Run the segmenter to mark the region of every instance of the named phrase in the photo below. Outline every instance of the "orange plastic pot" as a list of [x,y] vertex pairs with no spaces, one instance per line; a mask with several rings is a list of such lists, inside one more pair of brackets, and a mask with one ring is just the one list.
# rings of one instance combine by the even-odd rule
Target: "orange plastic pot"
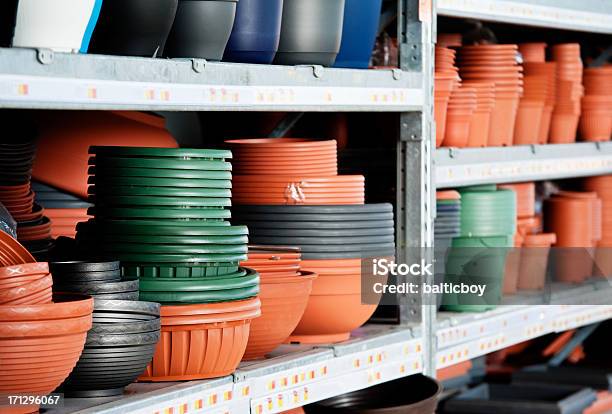
[[14,276],[10,278],[0,279],[0,290],[8,289],[20,286],[40,279],[45,277],[47,275],[43,274],[41,275],[34,275]]
[[[261,301],[261,312],[262,316],[252,321],[247,347],[243,360],[249,360],[260,359],[273,350],[290,336],[302,318],[312,290],[312,284],[318,275],[311,272],[304,272],[297,276],[284,278],[270,277],[260,272],[261,280],[259,297]],[[260,271],[256,266],[254,270]]]
[[49,273],[49,268],[48,263],[44,262],[37,262],[33,263],[21,264],[12,266],[4,267],[0,267],[0,280],[9,279],[16,276],[37,275],[43,276]]
[[498,185],[498,188],[511,190],[515,192],[517,201],[517,218],[529,218],[535,216],[535,199],[536,195],[535,190],[535,183],[531,182],[525,182],[527,183],[506,184]]
[[545,106],[542,113],[542,118],[540,123],[540,127],[538,133],[538,144],[546,144],[548,141],[550,127],[552,119],[553,106]]
[[449,108],[447,115],[445,134],[442,146],[451,147],[466,147],[468,143],[470,132],[470,128],[473,117],[473,112],[463,113],[459,111],[452,110]]
[[[0,292],[0,305],[8,304],[20,299],[29,297],[38,293],[44,293],[46,292],[50,299],[52,292],[52,288],[53,280],[50,274],[49,274],[33,281],[28,282],[16,287],[8,288],[3,288]],[[29,304],[27,300],[24,304],[25,305]],[[33,299],[38,299],[38,296]]]
[[[249,335],[251,320],[260,315],[260,300],[256,298],[251,300],[210,304],[178,306],[161,306],[162,322],[161,337],[158,343],[152,360],[139,380],[149,382],[174,381],[205,379],[225,376],[234,372],[243,356],[246,348]],[[210,313],[227,320],[213,323],[183,324],[172,324],[172,316],[192,315],[193,312]],[[232,312],[246,308],[253,311],[248,319],[233,320]]]
[[545,62],[546,56],[546,51],[547,43],[523,43],[518,45],[519,51],[522,55],[524,62]]
[[547,273],[550,248],[556,241],[556,237],[554,233],[547,233],[543,234],[537,234],[525,235],[523,244],[518,281],[518,289],[523,290],[538,290],[544,288],[546,279],[546,273]]
[[594,216],[594,207],[591,198],[584,198],[560,196],[556,196],[545,200],[545,229],[556,234],[557,238],[556,246],[561,247],[593,247],[596,238],[594,232],[596,225],[596,220]]
[[436,147],[440,147],[444,139],[446,128],[447,116],[448,102],[449,102],[448,98],[444,99],[437,99],[436,97],[434,104],[434,117],[436,125]]
[[66,224],[68,223],[63,223],[59,220],[63,218],[67,219],[72,220],[77,217],[88,217],[87,212],[87,208],[83,209],[46,209],[45,213],[50,219],[54,220],[58,220],[58,224]]
[[580,117],[579,128],[581,138],[585,141],[597,142],[604,141],[609,141],[612,134],[612,110],[598,112],[585,109]]
[[553,112],[549,132],[549,143],[573,143],[576,139],[576,134],[580,117],[579,115],[558,113],[559,112]]
[[135,146],[176,148],[178,145],[166,129],[164,118],[149,114],[134,112],[96,111],[64,111],[51,114],[41,113],[37,155],[34,163],[33,177],[40,182],[82,197],[87,198],[88,150],[90,146]]
[[459,192],[454,190],[448,190],[444,191],[437,191],[436,194],[436,200],[460,200],[461,196]]
[[5,232],[0,231],[0,250],[4,253],[3,258],[0,258],[0,265],[5,266],[10,266],[34,262],[36,261],[32,255],[16,240]]
[[19,305],[28,305],[47,304],[52,302],[52,293],[51,289],[43,291],[24,296],[4,302],[3,305],[10,305],[14,306]]
[[491,126],[488,141],[488,146],[505,146],[512,145],[514,133],[514,129],[519,100],[517,95],[514,97],[507,97],[501,94],[498,95],[496,100],[495,107],[492,112],[491,117]]
[[521,233],[517,232],[514,237],[514,247],[507,252],[505,264],[503,286],[503,294],[514,294],[517,290],[521,260],[521,249],[524,239]]
[[249,246],[248,260],[240,263],[242,267],[254,269],[259,273],[261,278],[269,279],[275,277],[281,278],[298,276],[300,271],[301,255],[298,248],[269,246]]
[[541,216],[535,216],[533,217],[525,218],[521,218],[517,219],[517,228],[520,233],[524,235],[540,233],[542,231],[543,227]]
[[437,44],[441,47],[460,47],[462,44],[462,35],[459,33],[437,33]]
[[544,109],[544,101],[532,101],[524,99],[521,99],[519,103],[515,124],[513,144],[515,145],[523,145],[538,144],[538,135]]

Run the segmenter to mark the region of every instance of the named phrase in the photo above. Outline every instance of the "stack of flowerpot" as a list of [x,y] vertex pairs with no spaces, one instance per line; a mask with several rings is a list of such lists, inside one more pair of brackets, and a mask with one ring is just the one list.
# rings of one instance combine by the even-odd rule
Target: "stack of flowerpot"
[[583,67],[582,61],[580,55],[580,45],[576,43],[569,43],[567,44],[559,44],[552,47],[552,51],[553,59],[556,64],[556,78],[557,82],[556,91],[556,101],[551,123],[549,138],[549,142],[554,143],[570,143],[575,142],[577,130],[581,112],[581,101],[584,94],[584,89],[582,85]]
[[281,139],[248,139],[226,141],[235,156],[235,175],[233,179],[233,204],[260,205],[294,205],[363,204],[365,197],[365,178],[361,175],[337,175],[337,168],[336,140],[318,141],[302,139],[285,138]]
[[608,277],[612,276],[612,243],[612,176],[606,175],[607,176],[590,177],[585,179],[583,186],[586,191],[596,192],[602,204],[602,229],[602,235],[601,239],[598,243],[598,248],[596,254],[596,268],[594,272],[595,276],[601,276]]
[[[333,65],[340,50],[342,39],[345,8],[345,0],[285,0],[283,6],[280,41],[277,53],[274,60],[275,64],[287,65],[314,64],[329,66]],[[357,8],[365,8],[365,5],[352,5]],[[366,31],[370,28],[361,28]]]
[[120,265],[118,261],[101,262],[81,261],[70,261],[68,262],[51,262],[50,266],[54,281],[53,288],[55,292],[68,292],[86,294],[92,296],[97,300],[128,300],[135,301],[139,299],[139,284],[137,279],[127,280],[122,280]]
[[251,360],[263,358],[289,337],[300,321],[305,311],[312,289],[312,285],[317,276],[315,273],[301,270],[301,255],[298,248],[289,248],[258,246],[250,246],[247,261],[241,263],[242,266],[256,270],[260,274],[261,280],[260,293],[261,311],[262,316],[252,321],[246,351],[242,360]]
[[251,239],[255,244],[296,246],[300,248],[302,255],[301,268],[319,275],[313,283],[313,289],[304,315],[289,340],[293,342],[310,343],[338,342],[348,339],[351,331],[365,323],[376,309],[380,296],[367,297],[366,304],[362,304],[362,260],[380,257],[393,257],[395,253],[393,212],[390,204],[368,204],[366,205],[292,206],[239,206],[234,208],[236,222],[248,225]]
[[52,299],[52,289],[53,281],[47,263],[43,262],[4,267],[0,268],[0,306],[21,305],[31,305],[51,303]]
[[460,77],[465,81],[483,81],[495,83],[495,105],[491,117],[491,126],[487,146],[513,145],[513,141],[515,121],[520,97],[522,93],[523,79],[522,68],[517,62],[518,45],[506,44],[504,45],[481,45],[465,46],[460,49],[459,58]]
[[452,239],[461,235],[461,196],[459,192],[455,191],[438,191],[436,195],[436,208],[437,214],[434,223],[434,232],[435,240],[434,247],[446,250],[451,246]]
[[135,380],[144,370],[151,359],[160,336],[159,304],[138,301],[138,281],[121,281],[120,262],[71,261],[73,262],[51,262],[50,266],[54,280],[54,289],[60,291],[87,294],[94,297],[93,326],[88,333],[84,350],[75,368],[61,387],[61,391],[72,397],[104,397],[121,394],[124,388]]
[[556,241],[556,235],[552,233],[542,233],[539,222],[536,218],[535,207],[536,194],[534,182],[501,185],[497,187],[514,191],[517,199],[517,225],[514,248],[510,252],[507,259],[506,274],[504,281],[504,294],[512,294],[519,290],[533,290],[542,289],[545,285],[548,266],[548,260],[550,248]]
[[460,79],[458,73],[458,69],[455,65],[455,59],[456,51],[445,47],[436,47],[435,52],[435,58],[434,111],[434,115],[436,123],[436,147],[441,146],[445,135],[447,114],[447,110],[452,91],[459,85]]
[[523,62],[543,63],[546,59],[546,53],[547,43],[522,43],[518,45],[518,49],[521,54]]
[[463,37],[461,33],[437,33],[437,40],[436,45],[441,47],[445,47],[449,48],[454,47],[461,47],[463,42]]
[[[230,151],[197,149],[171,149],[128,147],[91,147],[90,194],[95,207],[90,211],[95,218],[77,226],[77,243],[88,251],[111,256],[121,260],[123,277],[140,279],[140,299],[161,303],[161,337],[150,365],[140,379],[146,381],[190,380],[224,376],[234,371],[245,351],[251,319],[259,316],[259,276],[255,271],[239,267],[240,262],[247,259],[247,227],[229,225],[230,215],[231,164],[225,160],[232,157]],[[206,346],[201,353],[191,353],[188,349],[203,347],[203,341],[215,341],[216,346]]]
[[612,67],[607,66],[598,68],[588,68],[584,70],[584,79],[585,95],[582,100],[582,113],[579,125],[580,134],[583,140],[588,141],[606,141],[610,140],[612,133],[612,98],[609,93],[612,89]]
[[549,96],[549,85],[548,78],[544,76],[524,76],[524,91],[520,100],[516,118],[514,136],[513,141],[514,145],[523,145],[538,144],[540,131],[546,103]]
[[[87,190],[89,147],[94,145],[105,146],[119,145],[176,148],[177,143],[166,128],[164,118],[150,113],[105,111],[43,111],[38,114],[39,134],[36,157],[32,174],[36,181],[83,199],[88,197]],[[151,3],[147,0],[141,0],[143,7],[149,7]],[[121,2],[121,4],[131,3],[131,1]]]
[[35,196],[30,184],[33,163],[36,151],[36,145],[33,141],[24,143],[0,144],[0,158],[1,162],[0,171],[0,201],[10,213],[17,223],[17,232],[18,240],[40,260],[45,260],[49,250],[52,246],[50,219],[44,215],[44,209],[39,205],[35,203]]
[[27,263],[31,263],[36,261],[30,252],[12,236],[6,232],[0,230],[0,266],[9,266]]
[[35,194],[35,201],[45,209],[45,215],[50,219],[51,225],[51,236],[55,238],[63,236],[68,237],[75,237],[77,223],[88,220],[87,209],[93,205],[80,198],[47,185],[37,182],[32,182],[32,189]]
[[500,189],[494,185],[471,187],[461,189],[461,236],[453,239],[452,248],[448,256],[445,281],[456,284],[465,283],[471,285],[487,286],[483,296],[469,294],[445,294],[442,302],[444,309],[452,311],[485,311],[496,307],[501,300],[507,252],[513,245],[516,223],[516,197],[513,191]]
[[165,0],[153,2],[145,0],[126,0],[124,1],[104,1],[100,13],[99,19],[92,36],[90,51],[92,53],[133,56],[150,57],[161,56],[177,10],[178,0]]
[[452,91],[448,105],[447,112],[446,125],[444,139],[441,146],[452,147],[467,147],[469,140],[471,127],[475,110],[476,110],[478,102],[477,97],[477,89],[460,85]]
[[544,208],[544,221],[546,230],[556,234],[556,241],[554,253],[551,259],[553,267],[552,272],[556,280],[564,282],[580,283],[593,275],[595,247],[602,238],[602,203],[596,192],[582,192],[562,191],[555,194],[545,201]]
[[491,120],[492,113],[495,107],[495,82],[465,81],[462,86],[466,88],[471,88],[475,90],[476,94],[476,106],[473,113],[466,147],[487,147],[489,134],[492,127]]
[[[53,302],[38,304],[0,305],[0,355],[2,355],[2,374],[5,379],[0,384],[0,393],[7,395],[15,394],[26,395],[48,395],[60,385],[73,369],[82,352],[88,332],[92,325],[93,299],[87,296],[71,294],[62,294],[53,296]],[[37,412],[38,405],[14,407],[2,412],[20,412],[24,413]],[[14,276],[10,268],[0,268],[0,281]]]
[[542,116],[540,121],[537,142],[539,144],[546,144],[548,141],[552,115],[556,101],[556,90],[557,86],[556,75],[556,63],[554,62],[527,61],[523,63],[524,73],[527,78],[535,77],[540,78],[544,77],[546,80],[546,97],[544,100],[544,108],[542,112]]

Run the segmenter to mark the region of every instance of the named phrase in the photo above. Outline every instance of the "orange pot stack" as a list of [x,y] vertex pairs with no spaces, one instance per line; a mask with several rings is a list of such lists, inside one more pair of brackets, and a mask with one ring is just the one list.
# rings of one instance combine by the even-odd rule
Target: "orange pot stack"
[[546,51],[547,43],[523,43],[518,45],[519,51],[521,54],[524,62],[536,62],[538,63],[545,62],[546,58]]
[[544,115],[544,111],[549,92],[548,78],[543,76],[525,76],[524,81],[524,93],[520,100],[515,124],[514,137],[514,145],[521,145],[538,144],[541,125]]
[[436,47],[435,62],[434,106],[434,116],[436,123],[436,146],[439,147],[441,145],[445,135],[446,126],[447,110],[452,91],[457,87],[460,80],[458,73],[458,69],[455,65],[455,57],[456,51],[454,50],[442,47]]
[[462,35],[459,33],[437,33],[437,45],[443,47],[460,47],[462,44]]
[[477,107],[477,93],[475,88],[459,87],[452,92],[448,106],[445,135],[442,145],[448,147],[464,147],[468,146],[469,137],[474,113]]
[[596,255],[596,265],[595,274],[602,276],[612,276],[612,175],[590,177],[585,179],[584,184],[584,189],[588,191],[596,192],[602,203],[602,229],[601,239],[597,245],[598,247]]
[[253,205],[298,205],[365,204],[365,178],[361,175],[337,175],[336,140],[319,141],[293,138],[282,138],[280,139],[248,139],[227,141],[234,154],[234,169],[239,173],[233,177],[233,200],[234,204]]
[[586,141],[609,141],[612,133],[612,95],[609,94],[612,89],[612,66],[597,68],[589,68],[584,70],[584,79],[585,95],[582,100],[582,114],[580,120],[579,127],[581,138]]
[[495,83],[491,82],[486,82],[468,81],[463,83],[463,87],[475,89],[476,95],[476,106],[472,117],[468,139],[467,147],[486,147],[491,126],[491,117],[495,104]]
[[251,360],[263,358],[289,337],[300,321],[306,308],[313,286],[313,282],[317,277],[316,273],[301,271],[299,249],[270,248],[262,247],[256,248],[249,248],[248,260],[240,264],[242,266],[254,269],[260,274],[260,289],[259,298],[261,302],[261,317],[252,320],[246,351],[242,360]]
[[546,78],[547,91],[539,127],[537,142],[539,144],[546,144],[548,141],[551,120],[556,101],[556,62],[526,62],[523,64],[525,77],[542,77]]
[[462,47],[459,56],[460,75],[464,81],[486,81],[495,83],[495,105],[491,117],[491,123],[494,127],[489,129],[488,146],[495,146],[512,145],[513,141],[515,120],[518,108],[519,98],[522,93],[523,80],[522,69],[517,62],[518,45],[476,45]]
[[557,75],[556,98],[556,102],[552,118],[549,136],[549,142],[554,143],[570,143],[575,142],[577,130],[581,112],[581,100],[584,93],[582,83],[583,67],[580,55],[580,45],[573,43],[554,45],[552,51],[554,61],[557,63],[556,70]]

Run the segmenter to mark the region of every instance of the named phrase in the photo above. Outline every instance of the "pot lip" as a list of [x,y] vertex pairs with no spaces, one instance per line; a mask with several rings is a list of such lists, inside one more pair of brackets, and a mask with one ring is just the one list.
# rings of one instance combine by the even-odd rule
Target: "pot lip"
[[0,246],[13,253],[18,259],[15,259],[15,261],[21,261],[21,263],[11,263],[12,265],[23,264],[31,263],[36,262],[35,258],[30,254],[28,250],[15,239],[7,233],[0,231]]
[[9,278],[13,276],[40,275],[49,274],[49,267],[47,262],[34,262],[30,263],[19,264],[11,266],[0,267],[0,279]]
[[255,297],[255,298],[229,302],[209,303],[201,304],[179,305],[162,305],[160,311],[161,317],[176,316],[203,315],[222,314],[228,314],[255,309],[260,307],[261,304],[259,299]]
[[[93,312],[94,299],[90,296],[81,294],[65,293],[54,293],[53,297],[54,302],[48,304],[20,305],[14,306],[10,305],[0,306],[0,320],[23,321],[38,321],[64,319],[89,315]],[[58,310],[64,311],[58,314]]]
[[436,194],[436,200],[459,200],[461,199],[461,195],[458,191],[452,190],[445,190],[443,191],[437,191]]
[[0,300],[6,301],[8,302],[17,299],[24,298],[28,296],[36,294],[40,292],[42,294],[47,291],[51,294],[51,288],[53,284],[53,280],[51,274],[48,273],[40,278],[33,281],[29,281],[16,287],[0,290]]
[[557,240],[556,233],[540,233],[538,234],[528,234],[524,235],[524,243],[525,247],[546,247],[556,243]]
[[275,277],[269,278],[265,277],[265,276],[261,278],[261,285],[272,284],[285,284],[300,283],[306,281],[311,281],[319,277],[316,272],[304,270],[300,270],[299,275],[293,276],[282,277],[274,278]]
[[[304,138],[253,138],[251,139],[232,139],[223,141],[230,146],[242,147],[246,152],[249,149],[254,147],[259,148],[272,147],[272,148],[281,146],[289,148],[290,147],[307,147],[305,148],[315,147],[336,148],[336,140],[319,140]],[[231,0],[221,0],[224,1],[233,1]]]

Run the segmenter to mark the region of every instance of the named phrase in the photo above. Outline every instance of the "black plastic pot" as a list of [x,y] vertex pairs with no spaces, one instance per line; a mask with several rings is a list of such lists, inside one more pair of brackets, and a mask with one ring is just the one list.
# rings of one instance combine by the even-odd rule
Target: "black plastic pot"
[[453,413],[472,414],[522,414],[526,413],[533,414],[580,414],[596,400],[596,393],[592,389],[581,387],[537,384],[521,385],[512,385],[490,384],[485,383],[462,393],[444,403],[442,413],[449,414]]
[[436,409],[438,396],[441,391],[441,386],[437,381],[423,375],[418,374],[336,397],[306,406],[306,413],[311,414],[351,413],[368,414],[434,414]]
[[520,383],[532,383],[559,384],[591,387],[595,389],[612,391],[612,374],[609,369],[574,366],[569,366],[555,367],[542,365],[528,367],[512,374],[512,378],[513,382]]
[[315,64],[332,67],[339,53],[342,37],[345,0],[284,0],[280,42],[274,63],[285,65]]
[[160,56],[164,49],[165,43],[173,23],[177,9],[178,0],[104,0],[102,6],[101,13],[90,44],[89,53],[150,57]]
[[54,284],[54,287],[59,291],[70,291],[92,295],[101,294],[107,294],[123,292],[130,292],[138,290],[138,280],[125,280],[127,281],[109,282],[105,282],[101,283],[97,281],[89,283],[75,283],[71,284],[63,283]]
[[179,0],[178,8],[173,26],[169,35],[164,55],[173,58],[199,58],[217,61],[221,60],[232,30],[236,13],[236,4],[239,0]]
[[121,273],[118,269],[117,271],[99,272],[68,273],[53,273],[54,278],[58,284],[87,283],[100,283],[116,281],[121,281]]

